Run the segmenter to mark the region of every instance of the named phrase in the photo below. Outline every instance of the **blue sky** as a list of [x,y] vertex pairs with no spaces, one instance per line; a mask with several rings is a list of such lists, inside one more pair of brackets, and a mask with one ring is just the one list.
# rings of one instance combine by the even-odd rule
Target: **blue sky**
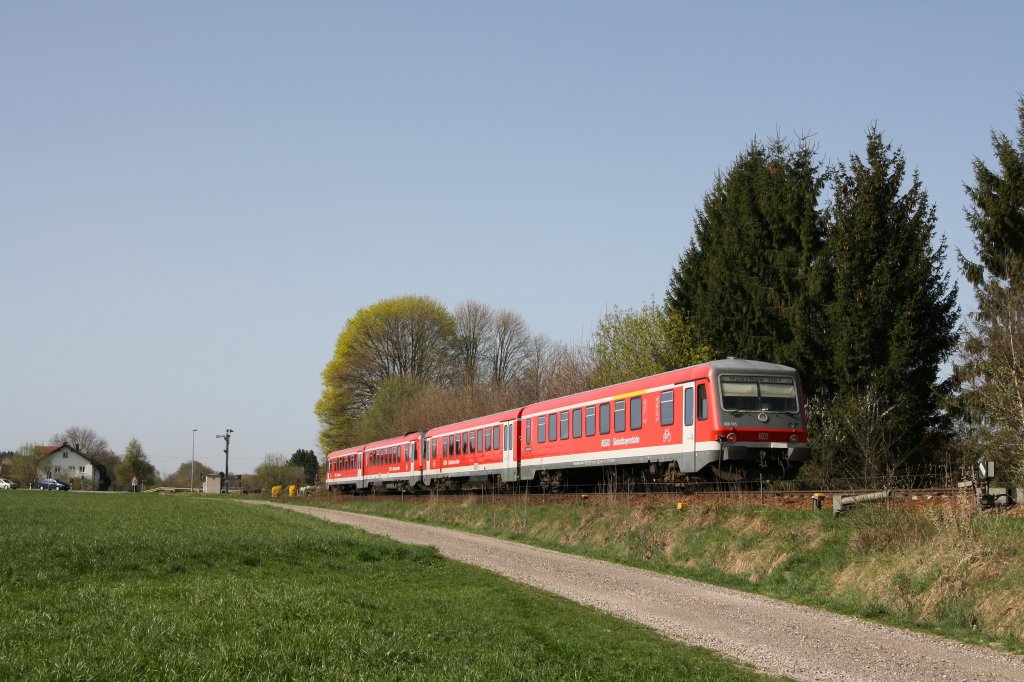
[[753,137],[812,133],[824,161],[844,160],[862,148],[872,120],[920,172],[951,246],[971,250],[962,183],[972,180],[971,157],[991,158],[990,130],[1016,133],[1016,98],[1024,89],[1024,3],[622,2],[7,2],[0,11],[0,451],[43,440],[72,424],[92,427],[120,452],[137,437],[158,469],[168,473],[190,457],[194,427],[198,459],[216,467],[223,445],[213,436],[233,427],[232,470],[251,471],[268,453],[315,447],[317,426],[312,411],[337,334],[357,308],[410,292],[432,296],[451,308],[468,297],[522,313],[535,331],[566,342],[583,341],[606,309],[661,299],[673,267],[692,234],[693,217],[717,170],[726,168]]

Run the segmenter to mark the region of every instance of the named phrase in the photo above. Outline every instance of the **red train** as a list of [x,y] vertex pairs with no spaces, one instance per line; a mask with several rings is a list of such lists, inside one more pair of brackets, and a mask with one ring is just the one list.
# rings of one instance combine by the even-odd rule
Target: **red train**
[[328,454],[326,480],[329,489],[354,491],[370,489],[421,491],[430,489],[527,484],[554,491],[569,485],[681,484],[694,479],[735,481],[792,479],[810,456],[801,384],[796,370],[785,366],[755,361],[731,359],[697,365],[407,435],[336,451]]

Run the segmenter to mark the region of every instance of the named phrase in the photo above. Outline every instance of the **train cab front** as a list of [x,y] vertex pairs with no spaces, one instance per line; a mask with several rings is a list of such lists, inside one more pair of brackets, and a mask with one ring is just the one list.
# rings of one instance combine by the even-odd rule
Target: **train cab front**
[[720,448],[717,461],[708,463],[715,478],[734,481],[791,480],[810,458],[805,416],[799,378],[795,370],[780,365],[738,360],[715,363],[713,379],[718,397],[718,415],[715,438]]

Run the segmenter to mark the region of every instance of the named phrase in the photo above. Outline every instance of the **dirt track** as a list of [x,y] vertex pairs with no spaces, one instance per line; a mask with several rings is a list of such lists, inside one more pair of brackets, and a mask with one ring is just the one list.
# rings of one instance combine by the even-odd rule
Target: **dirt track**
[[464,532],[339,511],[280,504],[265,503],[393,538],[403,543],[434,545],[444,556],[479,567],[642,624],[681,642],[706,647],[767,672],[804,680],[1024,680],[1024,658],[811,609],[706,584]]

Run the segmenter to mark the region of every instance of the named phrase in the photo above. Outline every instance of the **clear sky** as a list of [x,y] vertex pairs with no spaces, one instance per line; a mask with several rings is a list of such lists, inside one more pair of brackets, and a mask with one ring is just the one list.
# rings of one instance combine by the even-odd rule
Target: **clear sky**
[[872,120],[920,172],[951,246],[972,249],[963,211],[972,155],[991,160],[990,130],[1015,134],[1017,94],[1024,90],[1024,2],[388,2],[136,2],[5,0],[0,12],[0,451],[47,439],[72,424],[92,427],[120,453],[134,436],[165,474],[189,459],[195,427],[197,459],[220,469],[223,429],[233,428],[232,470],[251,472],[267,453],[316,447],[317,424],[312,412],[337,335],[354,311],[388,296],[424,293],[451,307],[468,298],[519,311],[535,331],[569,343],[585,339],[606,309],[662,298],[673,267],[692,234],[694,213],[718,170],[727,167],[752,139],[812,132],[824,161],[836,161],[861,152]]

